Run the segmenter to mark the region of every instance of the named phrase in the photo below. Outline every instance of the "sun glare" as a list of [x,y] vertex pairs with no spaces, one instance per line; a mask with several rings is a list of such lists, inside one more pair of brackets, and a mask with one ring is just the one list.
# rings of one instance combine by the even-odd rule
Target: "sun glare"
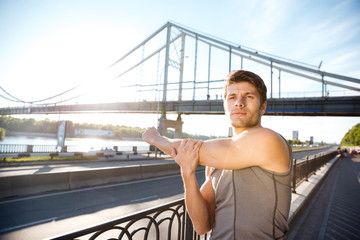
[[[89,101],[94,102],[115,102],[120,92],[122,97],[128,93],[128,91],[119,92],[112,81],[113,75],[107,70],[108,66],[120,58],[124,50],[119,45],[120,37],[122,45],[127,51],[134,43],[129,40],[124,42],[124,40],[115,29],[101,27],[96,25],[84,25],[80,24],[47,33],[47,35],[39,35],[38,41],[28,42],[28,45],[12,63],[12,67],[8,69],[6,83],[6,88],[15,95],[31,101],[48,97],[79,85],[81,86],[77,91],[69,94],[68,98],[72,98],[78,95],[82,95],[83,99],[77,98],[73,102],[78,102],[85,103]],[[23,88],[17,88],[20,84]],[[32,92],[27,90],[32,88]]]

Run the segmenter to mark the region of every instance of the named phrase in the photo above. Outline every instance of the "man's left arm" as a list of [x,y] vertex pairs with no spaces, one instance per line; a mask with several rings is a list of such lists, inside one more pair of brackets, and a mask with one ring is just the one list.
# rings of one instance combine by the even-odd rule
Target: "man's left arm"
[[240,169],[255,166],[259,166],[272,171],[279,172],[286,172],[289,167],[289,151],[286,142],[276,133],[270,129],[262,128],[258,128],[254,129],[251,129],[231,139],[218,139],[207,141],[205,141],[200,149],[199,156],[199,164],[222,169]]

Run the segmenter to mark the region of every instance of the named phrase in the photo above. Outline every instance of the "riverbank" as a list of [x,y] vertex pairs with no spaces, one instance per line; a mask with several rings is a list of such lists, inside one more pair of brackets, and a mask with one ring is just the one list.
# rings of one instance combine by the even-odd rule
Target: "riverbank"
[[[28,132],[22,132],[12,131],[6,130],[6,136],[11,136],[30,137],[38,137],[53,138],[57,138],[57,134],[53,133],[46,133]],[[105,137],[85,136],[74,136],[77,138],[85,138],[83,139],[90,138],[105,139],[109,140],[134,141],[143,141],[141,140],[143,139],[134,137],[135,138],[129,137],[125,137],[120,139],[116,138]],[[73,138],[75,137],[70,137]]]
[[6,132],[5,139],[7,135],[8,136],[17,136],[34,137],[41,137],[52,138],[56,138],[57,136],[57,134],[53,133],[45,133],[29,132],[22,132],[12,131],[6,130]]
[[111,151],[107,152],[87,153],[35,153],[27,154],[29,153],[21,154],[0,154],[0,168],[5,167],[44,165],[55,164],[81,164],[85,163],[106,162],[128,162],[139,160],[159,160],[170,159],[170,156],[166,155],[159,151],[155,153],[150,151],[134,152],[126,151],[128,152],[119,152],[115,153]]

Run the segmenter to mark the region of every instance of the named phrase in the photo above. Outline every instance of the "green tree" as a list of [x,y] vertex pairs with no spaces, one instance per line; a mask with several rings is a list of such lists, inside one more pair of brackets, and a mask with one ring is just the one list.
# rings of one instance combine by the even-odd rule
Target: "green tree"
[[341,145],[348,146],[359,146],[360,144],[360,123],[359,123],[354,126],[346,133],[342,139],[341,144]]

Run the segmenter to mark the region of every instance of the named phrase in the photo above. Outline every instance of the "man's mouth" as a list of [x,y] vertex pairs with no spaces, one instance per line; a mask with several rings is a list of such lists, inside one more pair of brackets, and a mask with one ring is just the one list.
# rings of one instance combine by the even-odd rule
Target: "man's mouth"
[[231,115],[246,115],[246,112],[241,110],[233,110],[231,113]]

